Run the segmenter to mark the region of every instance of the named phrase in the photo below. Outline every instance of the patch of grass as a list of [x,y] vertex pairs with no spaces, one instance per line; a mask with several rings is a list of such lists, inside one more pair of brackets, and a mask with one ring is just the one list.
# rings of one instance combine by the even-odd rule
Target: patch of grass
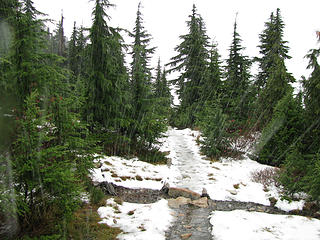
[[112,228],[104,224],[98,224],[101,220],[97,212],[97,206],[93,207],[89,205],[87,205],[75,212],[75,213],[72,221],[67,225],[68,239],[80,240],[84,239],[107,240],[117,240],[117,235],[121,233],[121,230],[118,228]]
[[139,230],[143,232],[144,231],[146,231],[146,229],[144,225],[142,223],[138,228]]
[[158,181],[162,181],[162,178],[154,178],[146,177],[145,180]]
[[115,178],[120,177],[114,172],[113,171],[111,177]]
[[131,180],[132,178],[133,177],[125,176],[120,176],[120,178],[122,181]]
[[106,165],[113,166],[110,162],[106,161],[104,161],[105,166]]
[[120,214],[121,212],[118,205],[113,205],[112,208],[114,209],[116,214]]
[[233,186],[235,189],[239,189],[240,188],[240,184],[234,184]]
[[122,205],[123,204],[123,200],[121,198],[117,197],[115,197],[114,199],[114,203],[115,201],[118,205]]
[[129,217],[130,216],[134,215],[135,210],[132,210],[128,212]]
[[135,180],[142,181],[143,181],[143,178],[141,176],[137,175],[135,178],[137,179]]
[[91,204],[95,205],[102,206],[105,204],[106,197],[102,190],[100,188],[96,187],[92,187],[90,190],[90,200]]
[[273,230],[272,229],[268,227],[264,227],[263,229],[262,227],[262,231],[266,232],[273,233]]

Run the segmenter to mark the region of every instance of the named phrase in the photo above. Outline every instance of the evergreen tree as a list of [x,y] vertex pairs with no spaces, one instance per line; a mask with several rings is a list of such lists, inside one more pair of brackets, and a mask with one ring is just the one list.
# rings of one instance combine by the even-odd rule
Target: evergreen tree
[[12,80],[15,87],[20,106],[22,105],[26,97],[30,94],[33,89],[41,89],[43,86],[43,78],[42,73],[44,65],[42,59],[43,59],[42,50],[45,46],[45,39],[44,31],[42,31],[43,21],[37,19],[37,16],[42,14],[35,9],[31,0],[23,0],[21,5],[16,12],[16,17],[14,23],[15,32],[14,51],[12,58],[12,62],[14,66]]
[[259,154],[259,162],[266,164],[275,166],[279,167],[283,164],[286,158],[287,154],[292,149],[297,147],[301,141],[301,137],[304,132],[305,128],[305,122],[304,111],[302,105],[302,99],[298,95],[295,99],[291,90],[283,99],[281,99],[278,103],[274,110],[273,118],[272,119],[267,126],[263,129],[261,138],[257,147],[257,150]]
[[285,65],[285,60],[291,58],[288,54],[289,48],[286,46],[287,42],[283,40],[284,23],[281,16],[280,9],[277,9],[276,14],[271,14],[270,20],[266,24],[266,28],[260,36],[261,45],[259,46],[262,57],[258,59],[260,70],[255,84],[258,91],[258,120],[260,120],[263,126],[271,120],[274,108],[279,100],[285,96],[290,87],[290,83],[294,82],[294,79],[290,73],[289,74]]
[[228,114],[231,119],[239,121],[243,121],[247,120],[249,114],[250,98],[250,72],[249,72],[251,63],[247,56],[243,55],[242,52],[244,49],[241,45],[242,41],[238,32],[237,31],[237,25],[236,20],[234,24],[233,39],[229,51],[229,57],[227,60],[227,65],[225,69],[225,78],[224,85],[225,94],[223,100],[223,107],[224,111]]
[[159,115],[164,117],[168,119],[171,107],[172,99],[172,98],[166,77],[166,71],[164,68],[162,71],[160,63],[160,59],[159,59],[156,71],[156,77],[154,87],[154,95],[157,107],[156,108]]
[[78,78],[77,77],[79,74],[79,54],[79,50],[77,45],[79,32],[76,26],[76,22],[74,22],[74,25],[72,34],[70,40],[68,44],[68,52],[69,50],[68,57],[68,62],[69,68],[73,74],[74,78]]
[[309,146],[309,152],[316,153],[320,148],[320,101],[319,91],[320,89],[320,66],[318,60],[320,53],[320,49],[312,49],[307,56],[309,59],[309,63],[308,68],[313,70],[309,78],[303,81],[304,93],[304,100],[306,111],[306,115],[308,120],[309,126],[312,126],[312,130],[310,134],[310,139],[308,140]]
[[141,2],[138,6],[137,16],[134,29],[131,35],[134,39],[132,47],[131,78],[132,104],[132,114],[134,122],[131,127],[131,136],[134,145],[138,143],[138,138],[140,138],[139,144],[142,144],[142,146],[150,148],[155,139],[159,137],[161,133],[165,128],[164,122],[159,119],[157,121],[157,115],[154,109],[155,105],[155,102],[152,98],[151,70],[149,64],[150,58],[155,49],[150,47],[149,46],[151,38],[150,34],[148,34],[143,25],[142,13],[141,12]]
[[229,127],[230,123],[228,120],[228,115],[224,114],[222,109],[219,104],[219,102],[211,102],[207,101],[200,116],[198,118],[197,125],[200,127],[203,139],[200,141],[201,147],[201,151],[207,156],[213,159],[219,159],[220,157],[229,153],[231,145],[230,139],[231,135],[227,130]]
[[56,28],[52,37],[52,43],[53,53],[65,58],[67,57],[66,42],[66,38],[64,34],[64,25],[63,27],[64,22],[64,18],[63,13],[59,22],[56,27]]
[[[57,122],[57,113],[52,114],[40,109],[41,98],[35,90],[26,100],[23,114],[17,121],[17,138],[12,146],[13,168],[15,179],[15,186],[21,226],[23,227],[24,231],[32,231],[42,223],[46,224],[47,218],[54,218],[54,225],[62,221],[65,217],[70,218],[73,212],[79,205],[81,185],[79,184],[79,180],[88,174],[89,165],[85,165],[93,161],[88,153],[78,151],[87,147],[79,137],[81,133],[77,133],[76,119],[72,119],[64,118]],[[62,135],[59,129],[63,125],[62,129],[65,131]],[[64,116],[70,116],[65,112]]]
[[197,12],[196,6],[193,5],[192,13],[189,17],[190,19],[187,23],[189,33],[179,37],[182,41],[175,49],[179,54],[172,58],[169,64],[172,67],[169,72],[176,71],[181,72],[180,76],[172,82],[178,84],[178,91],[181,102],[178,111],[180,123],[176,123],[184,127],[191,126],[195,123],[195,116],[201,109],[202,103],[203,85],[205,84],[209,55],[208,51],[209,39],[206,33],[205,25],[201,16]]
[[217,44],[213,44],[211,47],[210,54],[210,60],[208,68],[208,73],[207,77],[208,79],[203,86],[202,95],[203,99],[206,101],[216,101],[222,97],[223,93],[223,89],[222,72],[221,65],[220,56],[218,52]]

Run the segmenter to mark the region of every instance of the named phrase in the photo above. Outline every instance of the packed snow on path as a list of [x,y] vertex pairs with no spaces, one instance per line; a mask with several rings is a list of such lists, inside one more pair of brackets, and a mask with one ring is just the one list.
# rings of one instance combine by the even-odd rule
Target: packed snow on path
[[264,213],[252,212],[241,210],[237,210],[228,212],[217,211],[213,212],[210,221],[212,225],[212,234],[216,240],[231,240],[235,239],[240,240],[259,240],[270,239],[293,240],[298,240],[302,239],[307,240],[316,240],[320,239],[320,220],[300,216],[282,215],[276,215]]
[[165,232],[169,227],[174,218],[173,216],[173,212],[168,206],[167,200],[163,199],[155,203],[151,204],[141,204],[129,203],[125,202],[121,204],[116,203],[113,198],[107,200],[105,207],[101,207],[97,210],[99,214],[102,219],[101,224],[106,224],[112,227],[118,227],[124,232],[118,236],[118,239],[122,240],[151,240],[149,239],[158,240],[165,240]]

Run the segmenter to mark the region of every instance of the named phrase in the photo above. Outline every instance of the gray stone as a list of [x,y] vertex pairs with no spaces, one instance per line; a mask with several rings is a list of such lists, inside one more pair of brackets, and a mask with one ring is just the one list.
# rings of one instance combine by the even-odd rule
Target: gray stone
[[237,195],[237,191],[235,190],[226,190],[233,195]]
[[113,185],[113,184],[106,181],[105,182],[101,182],[99,185],[99,186],[105,194],[109,194],[113,196],[117,196],[117,194]]
[[203,188],[202,191],[201,197],[205,197],[210,198],[210,196],[209,196],[206,188]]
[[165,182],[163,186],[160,191],[166,193],[168,193],[170,187],[169,183]]

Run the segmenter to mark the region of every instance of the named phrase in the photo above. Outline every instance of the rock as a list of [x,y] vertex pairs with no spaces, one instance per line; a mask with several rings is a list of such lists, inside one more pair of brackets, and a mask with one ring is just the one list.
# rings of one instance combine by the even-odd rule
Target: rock
[[193,200],[196,200],[201,198],[201,195],[188,189],[178,188],[169,188],[168,195],[171,197],[176,198],[181,196],[187,198],[189,198]]
[[297,209],[293,209],[295,210],[291,210],[290,209],[289,214],[294,215],[301,215],[301,210]]
[[210,198],[210,197],[207,192],[206,188],[203,188],[202,191],[201,197],[205,197]]
[[183,197],[179,197],[175,199],[168,199],[168,206],[171,208],[180,208],[180,206],[185,205],[191,203],[191,199]]
[[101,168],[103,164],[101,163],[103,162],[98,161],[100,162],[97,162],[93,165],[95,165],[95,168]]
[[105,181],[106,182],[101,182],[99,185],[99,186],[105,194],[109,194],[113,196],[117,196],[117,192],[116,194],[113,184]]
[[191,229],[193,227],[189,225],[184,225],[184,228],[189,229]]
[[181,234],[181,239],[189,239],[192,235],[192,233],[189,233],[185,234]]
[[172,159],[171,158],[167,158],[167,164],[168,168],[170,168],[172,164]]
[[317,212],[319,209],[319,207],[316,202],[305,202],[305,203],[303,207],[303,211],[310,212],[308,213],[313,212]]
[[233,195],[237,195],[237,191],[235,190],[226,190]]
[[208,208],[208,198],[206,197],[204,197],[197,200],[193,200],[191,203],[192,205],[202,208]]
[[270,204],[270,206],[273,207],[275,206],[278,200],[276,198],[272,197],[269,198]]
[[169,183],[165,182],[163,186],[160,191],[165,192],[163,193],[168,193],[170,187]]
[[217,205],[214,201],[210,200],[209,202],[208,200],[208,203],[210,207],[215,209],[217,206]]
[[320,219],[320,211],[319,211],[315,213],[314,212],[313,217],[314,217],[318,219]]

